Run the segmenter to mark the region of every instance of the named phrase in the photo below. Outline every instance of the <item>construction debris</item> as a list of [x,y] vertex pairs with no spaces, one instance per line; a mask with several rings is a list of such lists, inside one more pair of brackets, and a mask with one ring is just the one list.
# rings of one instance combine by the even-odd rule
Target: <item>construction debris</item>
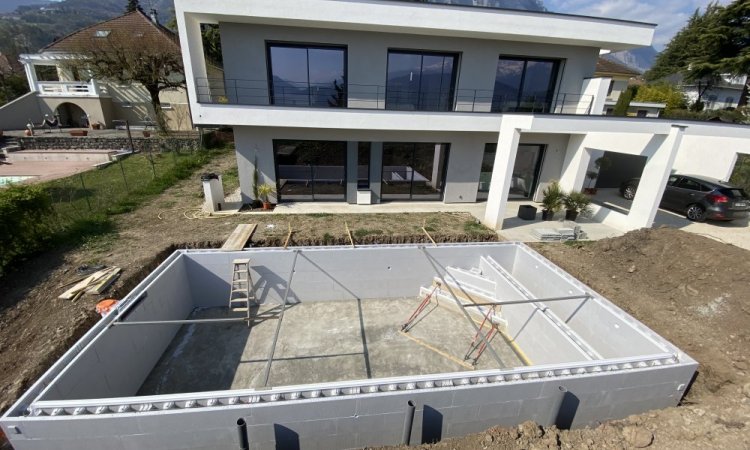
[[81,280],[71,288],[62,294],[57,298],[68,300],[76,300],[85,294],[98,295],[106,291],[119,276],[122,271],[120,267],[112,267],[97,271]]

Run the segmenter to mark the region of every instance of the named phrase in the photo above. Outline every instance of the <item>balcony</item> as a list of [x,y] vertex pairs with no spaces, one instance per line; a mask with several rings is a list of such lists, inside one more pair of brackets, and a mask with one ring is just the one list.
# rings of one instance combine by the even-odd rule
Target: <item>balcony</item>
[[108,95],[106,85],[97,83],[95,80],[89,82],[79,81],[66,82],[54,81],[44,81],[37,82],[37,91],[40,96],[53,97],[99,97]]
[[304,108],[439,112],[504,113],[528,113],[589,115],[594,103],[594,95],[559,93],[553,96],[531,96],[508,98],[494,94],[493,90],[467,89],[450,89],[407,91],[388,89],[384,86],[352,84],[342,85],[322,85],[286,82],[283,86],[269,88],[267,80],[254,80],[207,78],[196,78],[197,102],[203,104],[216,104]]

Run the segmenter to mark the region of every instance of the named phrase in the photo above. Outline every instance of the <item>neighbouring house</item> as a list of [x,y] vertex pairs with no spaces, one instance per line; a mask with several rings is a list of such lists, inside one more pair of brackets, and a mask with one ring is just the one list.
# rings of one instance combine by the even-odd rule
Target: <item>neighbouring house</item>
[[705,83],[699,84],[696,82],[689,83],[685,82],[680,84],[680,88],[685,94],[689,103],[693,104],[699,99],[699,92],[702,93],[701,100],[704,105],[703,110],[710,110],[734,109],[747,105],[748,89],[750,86],[750,80],[747,75],[735,76],[728,74],[721,76],[717,82],[711,82],[706,90]]
[[[630,68],[622,64],[600,57],[597,62],[595,77],[606,77],[611,79],[606,95],[604,114],[608,115],[612,115],[620,96],[630,85],[639,83],[640,72]],[[649,102],[631,101],[626,115],[633,117],[659,117],[661,113],[666,107],[665,103]]]
[[[27,122],[41,123],[45,117],[57,117],[63,127],[83,127],[100,126],[106,128],[123,127],[126,120],[133,126],[148,126],[154,124],[154,113],[149,94],[141,85],[130,84],[124,85],[109,81],[92,79],[87,74],[69,69],[65,62],[77,57],[76,51],[92,39],[105,39],[114,32],[119,35],[127,33],[134,39],[142,38],[163,40],[166,44],[174,46],[175,52],[179,52],[179,41],[174,33],[158,23],[155,15],[149,16],[139,10],[73,32],[48,45],[35,54],[22,54],[20,59],[24,66],[31,92],[26,99],[20,98],[15,110],[0,112],[0,127],[11,128],[23,128]],[[168,128],[174,130],[190,130],[193,126],[184,88],[162,91],[160,97]],[[18,123],[10,124],[13,119]]]
[[[593,155],[620,154],[641,176],[641,187],[628,213],[596,208],[596,215],[605,223],[623,230],[651,226],[667,179],[674,170],[727,179],[739,153],[750,153],[750,131],[747,127],[603,115],[614,73],[607,77],[595,76],[600,53],[651,46],[655,24],[550,13],[403,1],[325,0],[266,0],[213,2],[177,0],[176,11],[191,109],[196,125],[223,124],[233,126],[242,197],[245,203],[255,199],[255,181],[276,186],[275,202],[324,201],[363,203],[426,201],[453,203],[486,201],[485,224],[500,229],[509,199],[539,199],[542,188],[552,180],[559,180],[564,190],[582,190]],[[207,26],[219,27],[224,76],[217,79],[206,61],[202,31]],[[613,184],[626,173],[615,173],[602,178]]]

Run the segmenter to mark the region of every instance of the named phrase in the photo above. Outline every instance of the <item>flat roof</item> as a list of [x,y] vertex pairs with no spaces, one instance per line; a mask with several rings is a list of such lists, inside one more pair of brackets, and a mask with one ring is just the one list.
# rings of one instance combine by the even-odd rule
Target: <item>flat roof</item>
[[309,0],[302,2],[291,0],[228,0],[221,2],[206,2],[202,0],[176,0],[175,6],[178,17],[186,14],[203,23],[236,22],[360,31],[367,31],[515,41],[580,46],[618,51],[651,45],[656,24],[556,13],[469,6],[386,0]]

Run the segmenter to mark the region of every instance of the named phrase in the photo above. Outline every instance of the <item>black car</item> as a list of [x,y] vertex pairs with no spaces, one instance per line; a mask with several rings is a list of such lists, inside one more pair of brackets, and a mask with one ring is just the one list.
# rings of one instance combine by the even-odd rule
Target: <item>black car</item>
[[[661,208],[673,210],[685,214],[688,219],[694,221],[702,221],[707,219],[718,220],[730,220],[746,218],[750,215],[750,199],[743,189],[719,180],[701,176],[691,175],[672,175],[669,179],[660,204]],[[620,191],[621,195],[631,201],[635,196],[640,179],[635,177],[621,184]]]

